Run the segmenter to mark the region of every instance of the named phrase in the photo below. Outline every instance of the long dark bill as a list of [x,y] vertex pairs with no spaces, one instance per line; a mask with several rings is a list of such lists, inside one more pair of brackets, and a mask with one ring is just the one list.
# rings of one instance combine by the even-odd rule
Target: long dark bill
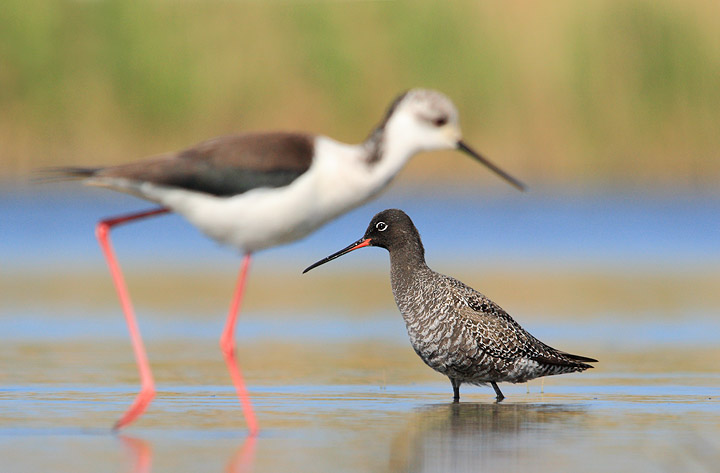
[[303,274],[318,266],[322,265],[345,254],[360,248],[365,247],[370,245],[371,239],[363,237],[345,248],[335,253],[320,260],[306,268],[303,272]]
[[462,141],[458,141],[457,145],[457,149],[471,156],[483,164],[509,183],[521,191],[525,191],[527,187],[523,183],[510,175],[501,169],[484,157],[472,149]]

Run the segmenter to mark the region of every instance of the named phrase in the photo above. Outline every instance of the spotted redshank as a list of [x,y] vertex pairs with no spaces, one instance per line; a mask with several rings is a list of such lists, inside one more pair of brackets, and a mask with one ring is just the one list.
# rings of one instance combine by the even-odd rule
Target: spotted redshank
[[453,401],[460,401],[460,384],[492,385],[499,403],[504,397],[498,386],[498,382],[520,383],[539,377],[587,370],[595,359],[562,352],[543,343],[531,335],[500,307],[482,294],[455,279],[430,270],[425,261],[424,250],[419,233],[411,220],[402,210],[389,209],[374,215],[363,237],[345,248],[309,266],[305,272],[359,248],[375,246],[387,249],[390,255],[392,289],[396,303],[404,319],[412,347],[426,364],[449,378],[453,388]]

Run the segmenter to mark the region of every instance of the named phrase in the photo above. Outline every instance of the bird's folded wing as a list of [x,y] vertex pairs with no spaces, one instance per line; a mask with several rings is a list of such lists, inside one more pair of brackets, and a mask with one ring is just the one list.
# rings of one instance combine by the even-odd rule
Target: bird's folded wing
[[[310,168],[313,154],[313,138],[308,135],[289,133],[249,133],[216,138],[199,144],[181,152],[162,155],[142,161],[101,169],[94,173],[92,180],[99,185],[103,185],[102,180],[118,179],[140,183],[145,182],[166,186],[177,187],[218,196],[227,196],[241,194],[257,187],[280,187],[288,185]],[[105,184],[113,187],[110,181]]]

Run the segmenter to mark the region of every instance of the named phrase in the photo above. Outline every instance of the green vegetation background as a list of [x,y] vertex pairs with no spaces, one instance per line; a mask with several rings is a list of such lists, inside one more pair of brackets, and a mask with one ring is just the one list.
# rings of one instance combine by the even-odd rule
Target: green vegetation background
[[[409,2],[375,1],[51,1],[3,0],[0,10],[0,177],[23,179],[37,166],[118,163],[184,147],[217,135],[252,129],[314,130],[350,142],[362,141],[396,94],[413,86],[434,87],[450,95],[459,107],[466,139],[508,170],[534,185],[589,187],[630,186],[716,189],[720,171],[720,2],[695,0],[521,1],[421,1]],[[417,159],[403,178],[427,183],[477,174],[469,160],[434,154]]]

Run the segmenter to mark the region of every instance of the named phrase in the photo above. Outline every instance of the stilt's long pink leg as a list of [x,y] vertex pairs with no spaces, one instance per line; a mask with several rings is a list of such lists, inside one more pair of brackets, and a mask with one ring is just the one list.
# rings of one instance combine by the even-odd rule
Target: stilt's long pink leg
[[155,395],[154,382],[129,295],[121,270],[114,253],[110,239],[109,232],[112,227],[140,219],[170,212],[165,208],[159,208],[148,211],[103,220],[96,226],[96,235],[105,256],[126,319],[136,360],[141,378],[141,389],[132,405],[116,423],[113,428],[115,431],[131,423],[143,413]]
[[244,413],[248,427],[251,436],[256,436],[259,430],[248,392],[246,388],[242,374],[237,364],[235,357],[235,341],[234,339],[235,327],[242,301],[247,273],[250,263],[251,257],[251,253],[246,253],[243,259],[234,295],[231,304],[226,323],[220,339],[220,346],[222,351]]

